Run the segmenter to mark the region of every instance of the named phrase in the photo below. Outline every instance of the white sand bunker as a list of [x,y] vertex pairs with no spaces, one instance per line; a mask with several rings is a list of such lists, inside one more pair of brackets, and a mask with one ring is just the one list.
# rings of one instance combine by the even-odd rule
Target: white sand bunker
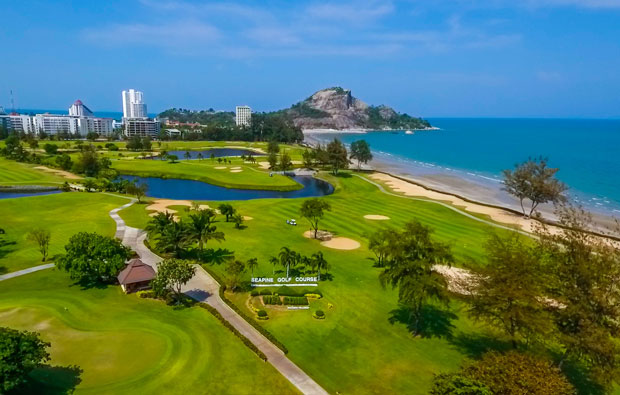
[[258,163],[260,167],[260,168],[268,170],[270,166],[269,162],[260,162]]
[[335,237],[330,240],[321,242],[321,246],[322,245],[329,248],[341,250],[352,250],[356,249],[360,247],[360,243],[352,239],[344,237]]
[[[344,237],[333,237],[331,233],[326,231],[317,231],[317,239],[322,240],[321,243],[322,246],[334,249],[343,250],[352,250],[356,249],[360,247],[360,243],[352,239]],[[314,233],[313,229],[308,231],[304,232],[304,237],[314,239]]]
[[45,166],[36,166],[38,167],[33,167],[36,169],[62,176],[65,178],[70,179],[82,179],[82,177],[81,177],[69,172],[61,170],[49,168]]
[[246,221],[253,220],[253,217],[247,216],[243,216],[243,220]]
[[[186,206],[191,207],[193,203],[191,201],[185,200],[161,199],[157,199],[150,205],[146,207],[146,211],[154,211],[148,215],[153,216],[160,212],[168,212],[172,214],[176,214],[178,210],[168,209],[169,206]],[[206,209],[211,208],[207,205],[200,205],[199,208],[202,209]]]
[[230,170],[231,173],[238,173],[244,171],[240,169],[233,169],[235,170]]
[[227,169],[227,167],[225,166],[217,166],[213,168],[216,168],[214,169],[220,170]]
[[390,218],[390,217],[382,215],[375,215],[367,214],[369,215],[364,215],[364,218],[370,220],[389,220]]
[[232,170],[238,170],[242,168],[239,166],[234,166],[236,167],[231,167]]

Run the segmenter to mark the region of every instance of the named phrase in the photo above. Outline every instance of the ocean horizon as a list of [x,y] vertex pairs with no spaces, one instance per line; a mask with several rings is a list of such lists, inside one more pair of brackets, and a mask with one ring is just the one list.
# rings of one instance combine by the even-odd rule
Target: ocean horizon
[[[63,115],[68,115],[68,109],[64,110],[37,109],[16,109],[15,112],[22,114],[40,114],[45,113]],[[94,116],[104,118],[112,118],[116,120],[121,120],[123,116],[123,111],[93,111]],[[148,116],[153,117],[157,116],[158,113],[149,113]],[[6,113],[13,111],[12,110],[5,108]]]
[[403,132],[376,131],[363,134],[331,133],[314,134],[310,138],[325,142],[337,137],[347,145],[357,140],[364,139],[369,143],[374,155],[373,166],[403,176],[409,176],[430,186],[456,193],[488,203],[515,206],[515,201],[501,191],[502,170],[513,168],[517,163],[540,156],[548,158],[550,167],[560,168],[556,176],[570,187],[568,193],[571,200],[589,210],[602,215],[620,216],[620,119],[514,118],[428,118],[429,122],[440,130],[414,131],[414,135]]

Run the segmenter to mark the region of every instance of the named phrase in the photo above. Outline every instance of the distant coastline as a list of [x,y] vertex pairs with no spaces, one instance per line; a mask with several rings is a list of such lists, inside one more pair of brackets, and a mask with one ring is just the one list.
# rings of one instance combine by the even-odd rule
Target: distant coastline
[[[304,134],[332,134],[336,133],[341,134],[365,134],[371,132],[383,132],[404,131],[404,129],[384,129],[380,130],[372,129],[341,129],[343,130],[324,128],[319,128],[315,129],[304,129],[302,130]],[[423,128],[418,128],[406,129],[413,131],[424,131],[441,130],[440,128],[435,126]]]

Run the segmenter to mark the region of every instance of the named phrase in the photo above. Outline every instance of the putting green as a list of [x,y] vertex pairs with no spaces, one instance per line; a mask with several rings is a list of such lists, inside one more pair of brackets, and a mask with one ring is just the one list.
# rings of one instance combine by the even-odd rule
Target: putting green
[[37,330],[45,341],[51,342],[51,367],[39,369],[32,373],[31,391],[40,393],[66,390],[77,381],[68,366],[76,365],[82,370],[76,390],[81,393],[180,393],[186,391],[192,393],[255,393],[257,387],[271,393],[295,393],[294,388],[270,365],[263,362],[205,310],[197,307],[177,310],[158,301],[141,299],[134,295],[124,295],[117,286],[94,289],[83,289],[71,283],[65,273],[51,269],[2,282],[0,289],[0,321],[11,328]]

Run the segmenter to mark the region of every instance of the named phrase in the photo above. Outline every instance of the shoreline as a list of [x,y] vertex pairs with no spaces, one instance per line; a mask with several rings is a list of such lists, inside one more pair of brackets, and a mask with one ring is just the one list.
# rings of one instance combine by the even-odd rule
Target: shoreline
[[400,129],[383,129],[379,130],[375,129],[344,129],[340,130],[338,129],[324,128],[310,129],[303,129],[302,131],[304,135],[321,134],[365,134],[371,132],[382,132],[405,131],[424,131],[441,130],[440,128],[435,126],[424,128]]
[[[496,222],[505,224],[514,225],[527,232],[531,232],[534,221],[524,218],[517,200],[490,186],[455,174],[451,175],[430,171],[426,174],[414,174],[403,165],[399,165],[394,159],[388,156],[376,155],[371,163],[362,167],[363,170],[372,171],[377,174],[389,177],[383,180],[367,177],[374,181],[381,181],[394,192],[401,193],[406,196],[415,196],[428,199],[447,202],[467,212],[487,215]],[[619,235],[608,235],[614,228],[618,219],[611,214],[592,211],[589,207],[584,207],[592,216],[595,226],[593,232],[600,235],[617,239]],[[544,222],[553,225],[557,223],[553,205],[540,205],[538,210]],[[305,136],[305,142],[312,146],[325,143],[321,139],[314,137],[310,134]],[[491,180],[496,183],[501,180]]]

